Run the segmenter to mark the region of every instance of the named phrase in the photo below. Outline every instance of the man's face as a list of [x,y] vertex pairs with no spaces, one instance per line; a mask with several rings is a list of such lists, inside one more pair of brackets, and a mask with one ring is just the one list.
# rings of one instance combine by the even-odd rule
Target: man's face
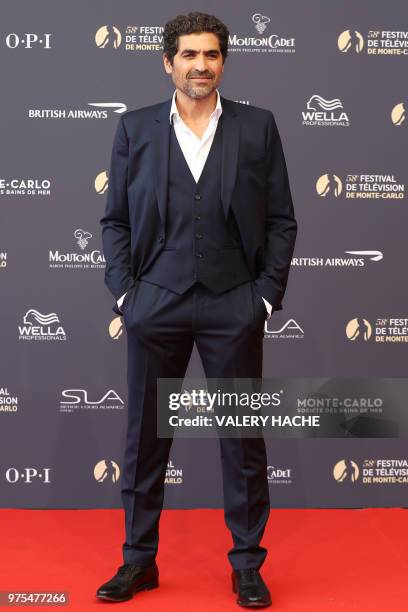
[[223,60],[219,44],[219,40],[216,35],[208,32],[178,36],[178,51],[173,60],[173,65],[171,65],[166,56],[163,56],[164,65],[167,73],[172,75],[172,79],[175,86],[188,96],[192,98],[204,98],[211,94],[217,87],[224,69]]

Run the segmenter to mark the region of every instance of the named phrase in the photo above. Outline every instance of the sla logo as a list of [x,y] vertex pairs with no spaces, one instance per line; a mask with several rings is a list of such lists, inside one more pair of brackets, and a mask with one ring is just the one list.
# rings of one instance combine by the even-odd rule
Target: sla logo
[[268,325],[272,325],[271,324],[270,320],[266,320],[264,328],[265,334],[264,338],[279,339],[300,339],[304,338],[304,331],[297,322],[293,319],[289,319],[280,329],[274,330],[270,329]]
[[109,410],[119,410],[124,408],[124,402],[116,392],[111,388],[103,397],[95,401],[89,400],[87,390],[83,389],[67,389],[62,391],[62,398],[60,401],[60,412],[69,413],[79,410],[94,410],[98,409]]
[[20,471],[14,467],[9,467],[6,472],[6,479],[9,483],[14,484],[20,481],[26,484],[30,484],[34,482],[41,482],[45,484],[50,484],[50,474],[51,468],[45,468],[39,469],[30,467],[24,468]]
[[97,194],[101,195],[105,194],[108,188],[108,175],[107,171],[103,171],[96,176],[94,183],[94,187]]
[[346,481],[355,483],[359,476],[359,469],[357,465],[354,461],[350,460],[343,459],[335,464],[333,471],[333,476],[336,481],[340,483]]
[[339,98],[327,100],[319,95],[314,93],[309,99],[307,103],[307,111],[302,111],[302,125],[309,126],[340,126],[345,127],[350,125],[348,117],[344,110],[339,111],[336,109],[343,109],[343,105]]
[[94,468],[94,476],[95,480],[99,483],[110,482],[117,483],[120,475],[120,471],[118,466],[116,462],[108,459],[103,459],[96,464]]
[[67,338],[64,328],[60,325],[60,321],[56,313],[52,313],[45,315],[34,309],[29,309],[24,316],[23,320],[24,326],[18,326],[19,334],[19,340],[66,340]]

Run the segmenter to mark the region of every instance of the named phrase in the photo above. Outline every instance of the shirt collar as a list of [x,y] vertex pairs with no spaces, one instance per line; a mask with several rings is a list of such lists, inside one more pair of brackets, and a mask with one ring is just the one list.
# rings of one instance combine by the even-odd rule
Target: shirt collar
[[[210,120],[214,118],[218,119],[222,112],[222,108],[221,103],[219,90],[216,88],[217,98],[216,107],[210,116]],[[172,123],[172,119],[173,115],[176,115],[178,119],[181,119],[177,107],[175,100],[176,96],[176,90],[175,90],[172,97],[172,102],[170,111],[169,118],[170,123]]]

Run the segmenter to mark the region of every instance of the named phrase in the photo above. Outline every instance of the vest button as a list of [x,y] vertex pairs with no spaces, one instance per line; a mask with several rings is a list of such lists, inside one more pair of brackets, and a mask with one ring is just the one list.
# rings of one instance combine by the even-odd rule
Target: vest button
[[194,197],[195,200],[201,200],[201,195],[199,194],[195,194]]
[[196,233],[195,236],[195,238],[199,240],[199,239],[203,238],[203,235],[198,233]]
[[163,243],[164,242],[164,238],[165,237],[161,236],[158,238],[158,242],[160,243]]
[[199,215],[198,215],[194,218],[197,220],[201,220],[201,216]]
[[203,258],[203,254],[201,253],[196,253],[196,257],[199,258]]

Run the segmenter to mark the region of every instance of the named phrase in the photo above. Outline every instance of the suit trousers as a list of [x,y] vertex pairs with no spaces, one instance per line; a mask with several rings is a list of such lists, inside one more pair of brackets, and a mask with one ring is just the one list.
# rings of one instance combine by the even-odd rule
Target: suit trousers
[[[217,295],[213,293],[203,284],[197,283],[181,295],[153,283],[137,280],[126,296],[122,307],[127,336],[128,361],[127,370],[128,394],[128,422],[122,474],[121,490],[125,519],[126,540],[123,545],[123,558],[125,563],[148,565],[154,561],[158,550],[159,532],[159,521],[163,505],[165,476],[173,438],[157,438],[157,378],[184,378],[195,341],[202,363],[206,378],[262,378],[262,367],[264,324],[267,314],[266,308],[252,281],[246,282]],[[265,441],[262,435],[255,438],[219,438],[221,458],[225,522],[232,535],[233,547],[228,552],[228,559],[234,569],[262,566],[267,553],[266,548],[260,546],[270,510]]]

